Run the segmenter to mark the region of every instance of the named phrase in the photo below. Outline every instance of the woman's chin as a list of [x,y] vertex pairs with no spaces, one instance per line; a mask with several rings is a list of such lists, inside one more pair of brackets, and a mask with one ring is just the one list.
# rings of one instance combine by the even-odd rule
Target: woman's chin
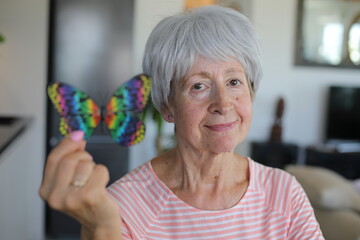
[[224,134],[214,134],[208,135],[202,139],[210,151],[218,153],[230,152],[234,151],[237,146],[243,141],[246,135],[246,134],[240,131],[232,131],[232,132]]
[[212,152],[220,154],[220,153],[233,152],[236,147],[238,144],[238,142],[228,142],[224,141],[226,142],[220,142],[212,143],[207,146],[209,146],[209,150]]

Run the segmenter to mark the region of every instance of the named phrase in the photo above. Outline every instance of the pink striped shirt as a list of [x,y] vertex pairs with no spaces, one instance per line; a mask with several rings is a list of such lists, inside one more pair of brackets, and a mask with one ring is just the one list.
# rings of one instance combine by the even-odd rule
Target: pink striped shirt
[[108,188],[109,193],[116,201],[120,208],[120,212],[123,222],[123,239],[214,239],[218,240],[225,239],[305,239],[324,239],[318,224],[314,216],[313,210],[306,195],[296,179],[284,171],[264,166],[249,159],[250,178],[249,185],[244,196],[238,204],[231,208],[225,210],[211,211],[197,209],[187,204],[176,196],[155,174],[149,161],[126,175]]

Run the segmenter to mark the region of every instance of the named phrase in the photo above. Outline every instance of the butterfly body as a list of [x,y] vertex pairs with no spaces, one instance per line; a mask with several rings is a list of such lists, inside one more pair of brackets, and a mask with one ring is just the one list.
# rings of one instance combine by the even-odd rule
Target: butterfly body
[[68,84],[60,82],[54,82],[48,86],[48,95],[58,113],[60,114],[60,124],[59,128],[61,133],[65,136],[71,132],[77,130],[82,130],[85,134],[85,138],[89,138],[101,121],[104,121],[113,139],[119,144],[123,146],[130,146],[140,142],[143,138],[145,133],[145,126],[141,119],[141,115],[148,101],[151,87],[151,79],[144,74],[136,76],[118,88],[111,97],[106,107],[101,110],[95,102],[84,92]]

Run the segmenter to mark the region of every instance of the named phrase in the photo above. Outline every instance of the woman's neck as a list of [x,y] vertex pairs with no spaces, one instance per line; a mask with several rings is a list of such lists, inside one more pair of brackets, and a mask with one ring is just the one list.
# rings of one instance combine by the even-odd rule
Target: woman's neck
[[193,151],[190,149],[186,151],[184,149],[174,148],[174,163],[177,167],[181,178],[182,178],[184,183],[188,182],[188,184],[191,184],[199,182],[201,184],[211,184],[215,183],[218,184],[229,179],[233,180],[233,176],[231,176],[233,172],[232,169],[236,168],[239,162],[238,156],[233,152],[218,153],[206,152],[202,151],[198,152]]
[[[189,204],[202,209],[220,209],[232,206],[240,200],[247,187],[249,178],[248,169],[248,162],[246,158],[238,155],[233,152],[217,153],[218,154],[203,151],[199,152],[177,146],[177,147],[169,151],[157,158],[152,162],[154,170],[158,176],[177,196]],[[226,196],[238,196],[226,199]]]

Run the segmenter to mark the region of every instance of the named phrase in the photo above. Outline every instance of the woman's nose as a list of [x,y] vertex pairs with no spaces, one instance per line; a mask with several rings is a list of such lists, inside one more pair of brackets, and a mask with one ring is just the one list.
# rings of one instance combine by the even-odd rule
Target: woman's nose
[[233,106],[231,103],[231,97],[229,93],[227,92],[225,88],[217,88],[213,93],[210,100],[211,102],[209,109],[210,112],[219,114],[223,115],[230,111],[232,111],[231,110]]

